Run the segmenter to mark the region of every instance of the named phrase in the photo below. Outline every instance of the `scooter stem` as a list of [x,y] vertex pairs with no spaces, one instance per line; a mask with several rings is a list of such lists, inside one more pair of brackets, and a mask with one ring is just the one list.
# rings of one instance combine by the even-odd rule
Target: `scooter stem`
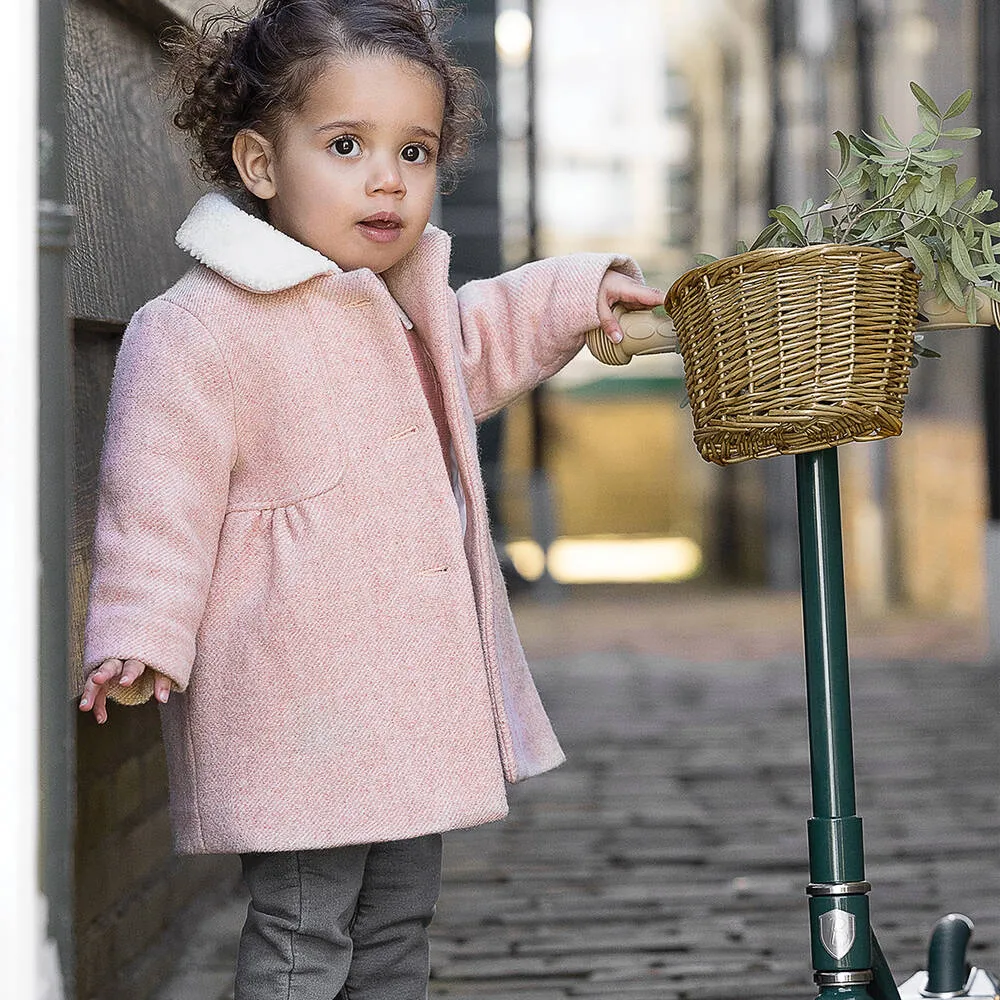
[[796,456],[796,471],[813,815],[808,824],[810,869],[809,898],[813,967],[821,998],[845,998],[845,992],[863,997],[874,977],[868,894],[871,888],[865,877],[862,824],[856,810],[838,465],[835,447]]

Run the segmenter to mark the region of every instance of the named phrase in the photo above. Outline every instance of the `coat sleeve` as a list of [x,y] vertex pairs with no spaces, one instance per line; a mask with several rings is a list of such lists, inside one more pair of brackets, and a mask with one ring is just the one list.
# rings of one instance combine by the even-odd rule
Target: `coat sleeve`
[[462,286],[456,294],[461,340],[463,374],[476,421],[482,421],[562,368],[581,349],[587,331],[598,327],[597,300],[600,283],[608,269],[615,269],[641,280],[641,271],[631,259],[610,254],[580,253],[530,263],[494,278],[474,281]]
[[[85,678],[108,657],[139,659],[171,680],[175,690],[187,688],[195,653],[195,638],[205,607],[228,497],[229,477],[235,460],[236,444],[232,382],[215,340],[192,314],[165,299],[156,299],[138,312],[126,330],[115,366],[102,454],[83,665]],[[128,703],[144,702],[152,695],[152,674],[148,669],[132,688],[110,687],[109,697]]]

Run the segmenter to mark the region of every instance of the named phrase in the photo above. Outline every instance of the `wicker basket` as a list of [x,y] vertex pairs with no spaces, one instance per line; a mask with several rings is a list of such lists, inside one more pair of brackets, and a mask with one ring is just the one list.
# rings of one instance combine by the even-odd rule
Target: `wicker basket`
[[723,466],[752,458],[811,451],[852,441],[866,441],[899,434],[912,357],[919,280],[910,261],[899,254],[877,248],[826,244],[799,248],[767,248],[720,260],[685,273],[670,289],[666,304],[675,326],[693,418],[695,444],[705,459]]

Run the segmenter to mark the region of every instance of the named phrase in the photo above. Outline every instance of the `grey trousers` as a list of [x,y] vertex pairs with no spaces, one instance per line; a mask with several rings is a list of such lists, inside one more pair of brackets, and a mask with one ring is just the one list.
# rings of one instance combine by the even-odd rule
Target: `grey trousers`
[[242,854],[243,876],[251,898],[240,942],[234,1000],[426,1000],[429,974],[428,928],[433,916],[441,881],[441,836],[437,834],[406,840],[321,850]]

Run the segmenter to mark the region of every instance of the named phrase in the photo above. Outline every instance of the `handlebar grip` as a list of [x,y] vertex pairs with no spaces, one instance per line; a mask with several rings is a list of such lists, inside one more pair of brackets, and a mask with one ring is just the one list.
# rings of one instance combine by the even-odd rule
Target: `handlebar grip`
[[613,311],[618,319],[624,336],[622,341],[616,344],[599,328],[589,331],[586,336],[586,343],[592,355],[604,364],[617,366],[628,364],[633,356],[640,355],[677,352],[677,341],[670,318],[658,315],[649,310],[629,311],[618,305]]
[[1000,327],[1000,303],[990,298],[977,288],[976,292],[977,320],[975,324],[970,324],[965,309],[956,307],[948,300],[942,302],[931,294],[922,292],[918,300],[918,311],[922,318],[918,321],[917,330],[926,331],[965,329],[972,326],[987,327],[991,326]]
[[928,954],[928,980],[925,994],[931,997],[950,997],[960,993],[968,980],[971,969],[966,959],[966,949],[975,926],[970,918],[961,913],[951,913],[939,920],[936,924],[931,937]]

